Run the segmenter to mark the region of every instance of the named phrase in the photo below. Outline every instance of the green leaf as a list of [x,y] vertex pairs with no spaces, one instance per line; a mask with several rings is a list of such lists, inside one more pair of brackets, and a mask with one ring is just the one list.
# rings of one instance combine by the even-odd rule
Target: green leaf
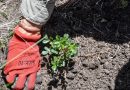
[[45,44],[49,43],[50,40],[44,40],[42,41],[44,45]]
[[56,44],[60,44],[60,41],[55,41],[53,44],[58,45]]
[[48,39],[47,33],[46,35],[44,35],[43,39]]
[[51,52],[55,54],[59,54],[57,53],[59,52],[53,49],[51,49]]
[[42,51],[42,55],[47,55],[48,53],[48,51]]
[[65,38],[69,38],[69,35],[68,34],[64,34],[63,38],[64,37]]
[[46,47],[44,47],[45,50],[49,52],[50,52],[50,48]]
[[65,65],[65,61],[63,61],[62,65],[64,68]]
[[58,57],[54,56],[53,57],[51,61],[52,66],[56,65],[57,66]]
[[56,71],[57,67],[55,64],[53,67],[52,65],[52,70],[55,71]]
[[43,42],[42,40],[43,44],[46,44],[50,42],[50,41],[47,35],[46,34],[43,38]]
[[58,35],[56,35],[56,40],[60,40],[60,36]]

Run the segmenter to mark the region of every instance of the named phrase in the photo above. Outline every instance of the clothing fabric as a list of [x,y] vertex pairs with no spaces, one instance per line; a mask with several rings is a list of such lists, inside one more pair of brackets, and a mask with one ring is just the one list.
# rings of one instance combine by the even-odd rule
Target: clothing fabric
[[46,24],[46,23],[50,17],[53,11],[55,4],[55,0],[22,0],[21,7],[20,5],[20,10],[24,18],[25,18],[29,21],[33,23],[38,25],[42,25]]

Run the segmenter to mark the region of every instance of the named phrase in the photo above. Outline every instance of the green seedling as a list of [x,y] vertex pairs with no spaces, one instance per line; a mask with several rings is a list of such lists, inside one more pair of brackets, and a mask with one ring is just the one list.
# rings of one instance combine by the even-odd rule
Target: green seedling
[[44,38],[43,43],[45,47],[44,48],[42,52],[42,55],[47,56],[45,55],[49,55],[51,60],[50,61],[50,66],[53,72],[55,73],[59,68],[64,67],[67,65],[69,60],[77,54],[78,49],[78,45],[75,43],[70,39],[68,34],[64,34],[63,38],[62,36],[61,38],[58,34],[55,38],[50,37],[49,39],[47,35],[44,36]]

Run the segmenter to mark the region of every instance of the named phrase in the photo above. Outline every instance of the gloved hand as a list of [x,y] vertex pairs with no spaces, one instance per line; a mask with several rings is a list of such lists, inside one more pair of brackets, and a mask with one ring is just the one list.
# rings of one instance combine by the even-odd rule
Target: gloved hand
[[[38,45],[36,45],[32,48],[27,51],[14,60],[10,62],[10,60],[17,56],[19,54],[32,45],[37,41],[39,40],[41,36],[39,35],[35,35],[29,36],[21,33],[19,30],[19,28],[21,27],[17,26],[16,27],[14,30],[14,34],[10,41],[9,42],[8,50],[7,61],[8,64],[6,65],[4,69],[4,73],[6,76],[6,78],[7,82],[11,84],[12,83],[15,81],[17,75],[18,78],[16,82],[16,84],[14,88],[12,89],[16,90],[20,90],[24,88],[24,85],[27,79],[28,79],[27,86],[28,89],[26,90],[32,90],[34,88],[37,74],[38,70],[39,72],[40,66],[40,61],[41,57],[40,56],[39,49]],[[8,63],[9,62],[11,63]]]

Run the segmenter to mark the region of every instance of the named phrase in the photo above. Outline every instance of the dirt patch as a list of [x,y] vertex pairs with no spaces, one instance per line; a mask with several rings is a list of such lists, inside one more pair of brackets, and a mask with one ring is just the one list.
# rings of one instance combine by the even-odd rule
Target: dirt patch
[[[52,81],[52,77],[47,73],[46,66],[42,66],[42,83],[36,85],[36,90],[63,90],[61,89],[71,90],[75,89],[78,90],[130,90],[130,61],[129,63],[130,55],[130,29],[130,19],[130,15],[129,10],[130,12],[130,6],[128,5],[125,9],[117,8],[115,4],[112,4],[110,8],[110,0],[107,1],[109,2],[104,2],[104,0],[77,0],[77,1],[70,5],[69,7],[67,6],[63,8],[56,8],[51,18],[47,24],[43,34],[48,33],[48,35],[55,36],[56,34],[63,35],[64,33],[68,33],[75,42],[79,43],[80,46],[78,55],[74,58],[73,57],[74,63],[70,69],[66,76],[66,86],[61,87],[63,86],[62,85],[61,81]],[[1,60],[0,63],[5,61]],[[3,82],[1,78],[1,82]]]

